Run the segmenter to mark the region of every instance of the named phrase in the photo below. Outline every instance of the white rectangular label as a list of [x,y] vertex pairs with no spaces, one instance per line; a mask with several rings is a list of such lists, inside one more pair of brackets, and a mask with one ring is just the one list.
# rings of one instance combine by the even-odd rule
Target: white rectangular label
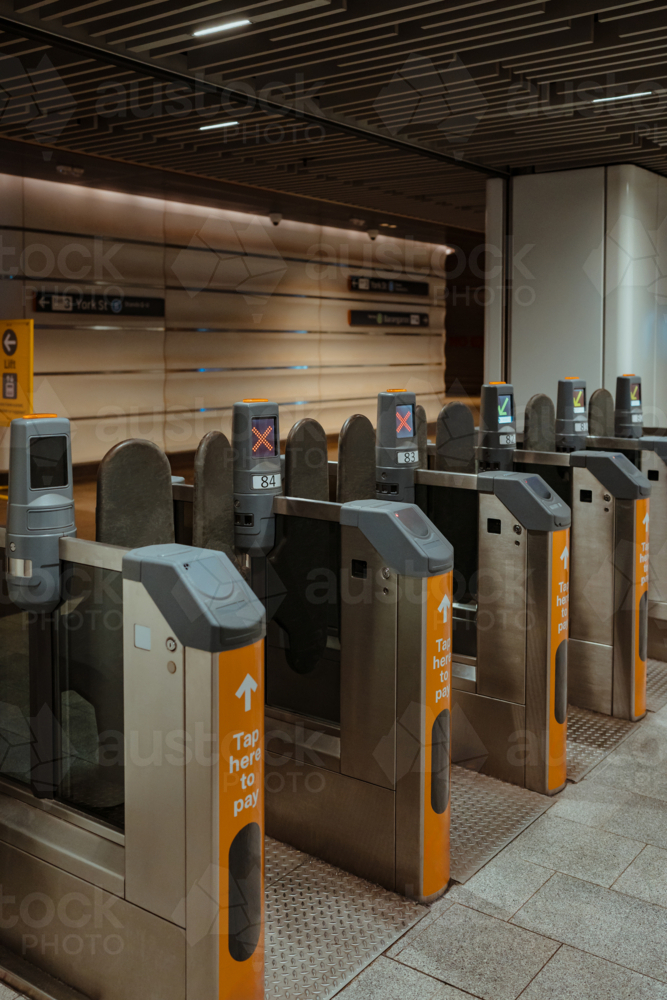
[[281,486],[281,476],[278,474],[273,474],[269,475],[253,475],[252,480],[252,488],[258,490],[266,490],[280,488]]
[[635,423],[642,423],[643,419],[643,417],[642,413],[633,413],[632,416],[632,422]]
[[397,452],[397,460],[398,464],[403,464],[405,465],[417,463],[419,459],[418,451],[415,450],[411,451]]
[[513,445],[516,443],[516,439],[515,434],[500,434],[500,445]]
[[588,422],[575,422],[574,427],[575,433],[588,433]]

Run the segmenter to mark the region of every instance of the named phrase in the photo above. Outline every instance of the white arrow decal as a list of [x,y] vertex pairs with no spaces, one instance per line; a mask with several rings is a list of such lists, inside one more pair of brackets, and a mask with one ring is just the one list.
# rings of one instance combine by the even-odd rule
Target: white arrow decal
[[648,531],[649,521],[649,516],[648,512],[645,516],[645,518],[643,519],[643,523],[646,527]]
[[249,712],[251,709],[251,699],[252,693],[256,691],[258,687],[257,682],[253,679],[251,675],[247,674],[243,682],[236,693],[236,697],[240,699],[245,696],[245,712]]
[[451,603],[446,593],[438,608],[438,612],[443,614],[443,623],[447,623],[448,619],[448,610],[451,605]]
[[569,551],[566,545],[563,551],[560,558],[563,562],[565,571],[568,569],[569,557]]

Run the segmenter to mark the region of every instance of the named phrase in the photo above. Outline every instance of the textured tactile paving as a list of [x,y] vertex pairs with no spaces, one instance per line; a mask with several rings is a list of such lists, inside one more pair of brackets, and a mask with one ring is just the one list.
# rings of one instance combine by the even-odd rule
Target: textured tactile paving
[[266,887],[279,880],[305,862],[311,860],[310,856],[301,852],[290,846],[268,837],[265,837],[265,883]]
[[567,777],[569,781],[578,782],[598,764],[636,728],[637,724],[579,708],[569,705],[568,712],[567,758]]
[[[266,887],[266,1000],[325,1000],[339,990],[394,942],[427,911],[417,904],[306,855],[299,855],[304,861],[281,878]],[[267,842],[270,852],[284,861],[292,849],[279,845],[287,854],[283,854]]]
[[647,664],[647,707],[649,711],[656,712],[667,705],[667,663],[652,659],[648,659]]
[[552,805],[548,797],[489,777],[453,764],[451,787],[451,876],[454,881],[464,883]]

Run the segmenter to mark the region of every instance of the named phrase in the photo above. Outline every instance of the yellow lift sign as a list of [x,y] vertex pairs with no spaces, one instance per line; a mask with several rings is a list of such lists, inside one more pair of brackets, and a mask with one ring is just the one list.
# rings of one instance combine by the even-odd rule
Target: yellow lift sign
[[34,320],[22,320],[0,321],[0,358],[2,362],[2,389],[0,399],[0,426],[9,426],[12,420],[33,411],[33,366]]

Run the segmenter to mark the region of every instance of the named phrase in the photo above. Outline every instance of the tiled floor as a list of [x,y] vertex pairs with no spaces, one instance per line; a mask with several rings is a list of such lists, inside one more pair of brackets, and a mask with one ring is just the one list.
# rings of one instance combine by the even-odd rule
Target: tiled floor
[[548,810],[464,885],[454,885],[444,899],[411,930],[336,995],[342,1000],[513,1000],[667,1000],[667,708],[663,708],[636,727],[629,737],[577,784],[569,784]]

